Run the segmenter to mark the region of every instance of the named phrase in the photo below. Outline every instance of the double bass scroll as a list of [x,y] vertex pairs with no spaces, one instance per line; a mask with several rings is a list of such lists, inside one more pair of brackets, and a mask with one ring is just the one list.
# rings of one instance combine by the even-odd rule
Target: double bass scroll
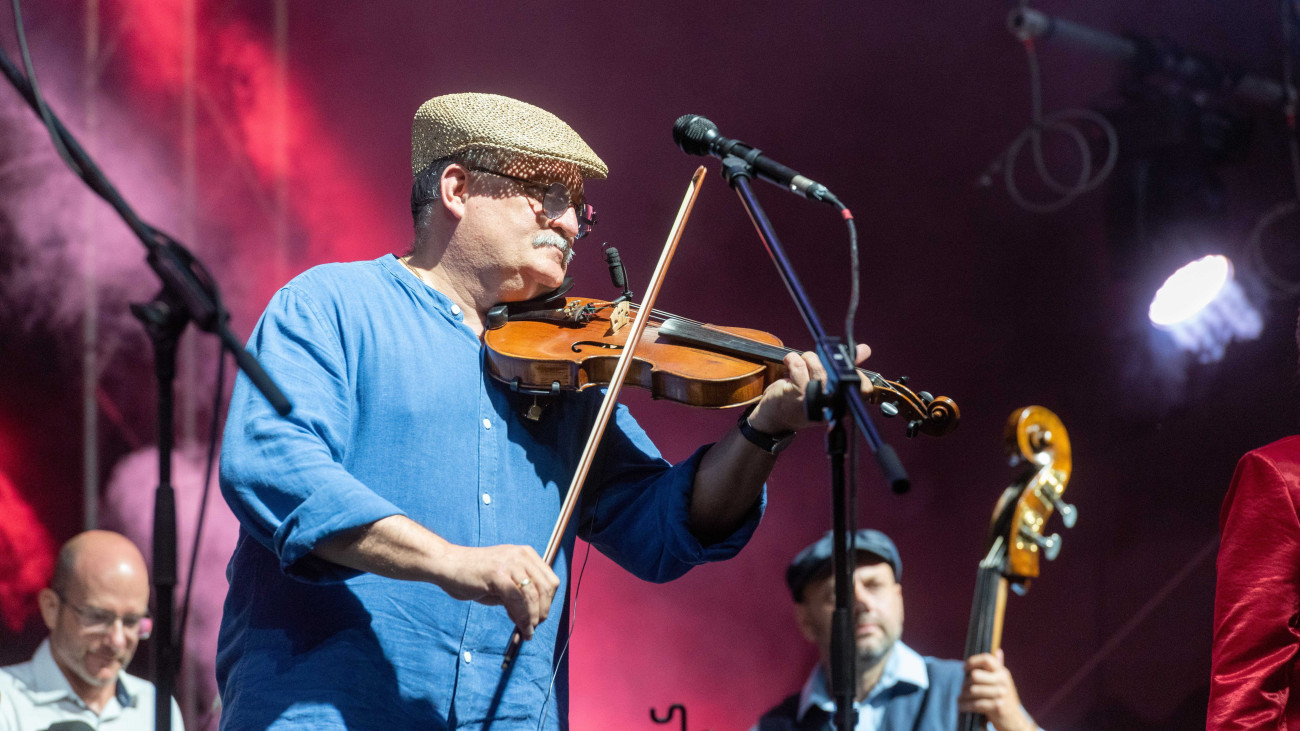
[[[1004,490],[995,507],[990,525],[989,548],[979,566],[964,657],[996,651],[1000,646],[1008,586],[1023,594],[1039,573],[1041,556],[1053,561],[1060,552],[1061,542],[1059,534],[1045,535],[1046,524],[1054,512],[1059,513],[1065,527],[1074,527],[1077,511],[1062,499],[1072,470],[1072,457],[1068,433],[1057,415],[1042,406],[1028,406],[1011,413],[1004,431],[1004,442],[1010,455],[1012,467],[1018,469],[1016,481]],[[986,719],[980,714],[960,713],[958,728],[962,731],[975,731],[986,728]]]

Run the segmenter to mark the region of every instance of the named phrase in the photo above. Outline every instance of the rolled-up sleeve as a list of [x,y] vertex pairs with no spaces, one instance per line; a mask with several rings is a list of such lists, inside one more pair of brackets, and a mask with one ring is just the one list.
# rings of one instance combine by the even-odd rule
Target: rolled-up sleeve
[[696,565],[732,558],[745,546],[759,524],[767,503],[765,488],[741,525],[730,535],[705,547],[689,530],[689,516],[693,483],[701,459],[711,444],[700,448],[684,462],[669,466],[624,406],[619,406],[613,427],[607,432],[596,460],[600,467],[600,483],[584,496],[578,534],[629,572],[646,581],[665,582],[679,577]]
[[250,339],[249,348],[294,405],[288,417],[280,417],[242,374],[237,378],[223,441],[220,478],[222,493],[246,532],[278,557],[282,571],[304,581],[339,581],[359,573],[309,554],[321,540],[403,512],[355,478],[342,466],[347,454],[354,395],[338,327],[309,297],[289,284],[275,295]]

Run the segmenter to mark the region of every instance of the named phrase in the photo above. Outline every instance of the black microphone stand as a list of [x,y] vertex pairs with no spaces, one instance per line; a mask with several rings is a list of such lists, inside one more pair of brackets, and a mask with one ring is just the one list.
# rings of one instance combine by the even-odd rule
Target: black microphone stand
[[754,172],[749,162],[730,154],[722,160],[722,174],[738,195],[814,339],[816,351],[826,369],[827,383],[824,389],[818,380],[810,381],[806,390],[805,403],[810,419],[828,421],[826,444],[831,467],[833,534],[832,568],[835,579],[835,607],[832,620],[830,685],[836,707],[835,724],[840,731],[851,731],[857,723],[854,702],[856,694],[855,647],[852,616],[853,604],[852,574],[854,570],[849,539],[850,506],[855,502],[848,487],[844,465],[847,442],[845,422],[849,410],[872,450],[881,470],[895,492],[906,492],[908,479],[895,451],[881,439],[861,399],[854,356],[841,341],[827,335],[778,238],[749,185]]
[[153,573],[156,636],[153,644],[156,693],[155,730],[170,731],[177,638],[173,636],[174,592],[177,581],[175,497],[171,482],[171,460],[173,445],[173,389],[177,343],[187,324],[192,321],[202,330],[215,334],[224,348],[233,354],[239,367],[282,416],[288,414],[292,406],[258,363],[240,344],[228,327],[229,316],[222,304],[215,284],[199,261],[182,245],[140,219],[51,110],[43,109],[34,89],[4,53],[0,51],[0,70],[47,125],[85,183],[116,210],[148,251],[146,260],[163,285],[151,302],[131,305],[132,313],[142,321],[154,347],[157,382],[159,481],[155,494],[153,549]]

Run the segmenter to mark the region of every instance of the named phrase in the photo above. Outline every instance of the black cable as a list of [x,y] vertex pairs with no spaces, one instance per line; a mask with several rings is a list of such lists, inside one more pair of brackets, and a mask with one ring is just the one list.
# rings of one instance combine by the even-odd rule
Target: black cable
[[845,319],[845,339],[850,359],[856,363],[856,349],[854,336],[855,320],[860,298],[860,259],[858,243],[858,236],[854,219],[849,209],[836,201],[841,214],[845,221],[849,231],[850,243],[851,285],[850,296]]
[[[578,599],[582,581],[589,560],[591,545],[590,541],[584,541],[586,545],[586,550],[580,566],[578,576],[573,589],[569,615],[569,625],[566,629],[566,636],[564,645],[556,661],[544,701],[540,711],[537,729],[541,731],[545,718],[545,712],[550,700],[559,671],[570,644],[576,625],[576,618]],[[595,515],[598,509],[600,496],[597,492],[596,501],[592,510],[592,527],[594,528]]]
[[20,0],[12,0],[12,4],[17,38],[28,81],[31,87],[42,122],[53,140],[57,152],[68,167],[79,176],[83,175],[80,167],[73,159],[56,130],[52,116],[47,106],[38,84],[34,70],[34,66],[31,60],[21,13]]
[[[996,157],[979,177],[976,183],[982,187],[992,186],[995,177],[1000,173],[1009,196],[1016,205],[1035,213],[1049,213],[1061,210],[1083,194],[1098,187],[1112,173],[1118,157],[1118,135],[1113,125],[1102,115],[1090,109],[1068,109],[1044,114],[1041,72],[1033,38],[1021,38],[1028,63],[1031,110],[1030,124]],[[1075,180],[1071,182],[1058,181],[1048,169],[1043,146],[1044,132],[1056,132],[1068,138],[1078,150],[1080,167]],[[1040,182],[1057,196],[1054,200],[1039,202],[1028,199],[1017,182],[1017,166],[1021,154],[1027,146],[1031,154],[1033,166]],[[1090,122],[1102,132],[1106,140],[1106,157],[1098,169],[1093,170],[1094,148],[1079,126],[1078,122]],[[1021,9],[1027,8],[1027,2],[1021,1]]]
[[180,609],[180,617],[178,638],[177,666],[183,668],[184,646],[184,638],[186,634],[192,590],[194,585],[201,539],[206,516],[212,474],[216,459],[216,448],[221,406],[224,400],[225,350],[218,348],[218,366],[206,460],[203,486],[189,564],[186,576],[186,586]]

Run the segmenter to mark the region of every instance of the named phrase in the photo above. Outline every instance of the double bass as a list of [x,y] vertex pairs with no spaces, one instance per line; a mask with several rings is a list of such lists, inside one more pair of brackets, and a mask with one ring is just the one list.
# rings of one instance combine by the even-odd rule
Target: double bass
[[[1042,406],[1028,406],[1011,413],[1004,431],[1004,439],[1013,467],[1018,469],[1017,479],[1004,490],[995,507],[990,526],[989,548],[979,566],[964,657],[996,651],[1000,646],[1008,586],[1021,595],[1039,574],[1040,557],[1055,560],[1062,544],[1059,534],[1045,535],[1044,530],[1053,513],[1059,513],[1064,527],[1073,527],[1077,519],[1077,510],[1062,499],[1072,470],[1071,448],[1067,431],[1057,415]],[[962,731],[977,731],[987,727],[985,716],[973,713],[960,713],[958,727]]]

